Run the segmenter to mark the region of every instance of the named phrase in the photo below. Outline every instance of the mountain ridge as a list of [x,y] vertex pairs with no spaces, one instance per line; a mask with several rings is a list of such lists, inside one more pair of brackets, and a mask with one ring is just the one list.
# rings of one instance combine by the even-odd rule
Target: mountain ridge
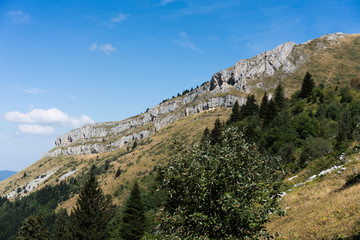
[[232,107],[236,100],[241,105],[245,103],[247,94],[257,92],[270,91],[275,88],[280,80],[272,81],[276,75],[281,75],[280,81],[297,71],[300,67],[310,60],[311,54],[306,53],[307,48],[312,43],[318,41],[315,47],[319,50],[326,49],[339,44],[340,40],[352,35],[351,34],[333,33],[299,44],[292,42],[287,42],[278,46],[274,49],[263,52],[249,59],[243,59],[239,61],[233,66],[215,73],[212,77],[210,81],[184,95],[166,101],[149,109],[144,113],[129,118],[121,121],[90,124],[71,131],[58,137],[55,142],[55,148],[46,153],[43,153],[41,157],[52,157],[64,155],[80,155],[95,154],[112,151],[130,145],[135,141],[145,139],[160,129],[181,118],[196,113],[221,107]]

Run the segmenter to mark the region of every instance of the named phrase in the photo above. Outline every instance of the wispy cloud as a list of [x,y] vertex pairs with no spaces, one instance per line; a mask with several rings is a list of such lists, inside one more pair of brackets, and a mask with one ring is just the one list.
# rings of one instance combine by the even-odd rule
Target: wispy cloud
[[73,100],[76,100],[78,98],[76,96],[70,95],[66,95],[64,96]]
[[30,19],[30,14],[27,14],[21,11],[22,10],[19,10],[15,11],[11,11],[6,14],[12,19],[15,24],[24,23],[28,23]]
[[105,53],[105,54],[109,56],[112,52],[116,50],[116,48],[111,45],[113,44],[103,44],[99,45],[96,43],[92,43],[89,48],[90,51],[101,51]]
[[5,113],[4,118],[7,122],[19,123],[19,131],[28,133],[33,132],[43,132],[50,133],[50,127],[58,126],[76,128],[81,126],[85,124],[94,123],[94,122],[91,118],[84,114],[79,117],[72,117],[66,113],[61,111],[56,108],[44,109],[37,109],[35,108],[30,111],[25,113],[22,113],[18,111],[14,111]]
[[25,134],[42,135],[50,135],[55,133],[55,131],[53,127],[51,126],[46,126],[34,124],[33,125],[25,124],[20,124],[18,127],[20,133]]
[[173,2],[179,1],[181,0],[161,0],[159,4],[157,5],[162,6],[164,6]]
[[39,94],[46,93],[46,91],[38,88],[19,88],[18,90],[26,93],[35,94]]
[[194,43],[190,41],[188,36],[187,32],[180,32],[180,38],[176,40],[173,41],[174,43],[178,45],[195,51],[201,53],[203,53],[200,49],[196,47]]
[[111,22],[118,23],[119,23],[127,19],[128,15],[122,14],[118,14],[117,16],[113,17],[110,18]]

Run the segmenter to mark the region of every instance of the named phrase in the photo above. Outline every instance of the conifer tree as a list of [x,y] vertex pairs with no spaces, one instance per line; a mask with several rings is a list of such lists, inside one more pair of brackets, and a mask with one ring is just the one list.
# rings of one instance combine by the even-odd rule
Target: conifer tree
[[256,103],[255,96],[253,95],[248,95],[246,103],[241,107],[240,114],[241,115],[240,120],[244,119],[245,117],[253,115],[259,111],[259,108],[257,104]]
[[308,72],[307,72],[303,80],[301,90],[299,97],[303,99],[308,97],[311,93],[313,89],[315,86],[315,84],[311,74]]
[[211,132],[210,138],[211,142],[211,144],[221,143],[222,139],[222,126],[221,122],[219,118],[218,118],[215,120],[214,127]]
[[73,217],[72,226],[75,237],[75,239],[90,240],[104,240],[108,239],[107,226],[108,223],[112,217],[113,213],[113,208],[110,196],[105,196],[102,191],[92,170],[89,178],[81,190],[76,205],[73,210]]
[[202,144],[210,140],[210,133],[211,135],[209,128],[206,127],[203,134],[201,141],[201,145]]
[[73,239],[70,226],[70,218],[65,209],[61,210],[56,220],[55,225],[55,234],[54,239],[57,240],[66,240]]
[[275,90],[274,102],[276,107],[277,107],[278,111],[281,111],[285,106],[285,97],[284,90],[281,84],[279,84],[277,88]]
[[264,125],[267,125],[268,124],[276,117],[277,113],[277,109],[275,103],[273,99],[269,99],[271,100],[269,101],[266,113],[264,120]]
[[241,119],[240,110],[240,106],[238,102],[239,101],[236,101],[233,106],[231,115],[229,121],[231,123],[233,123],[241,120],[240,117]]
[[31,216],[26,219],[23,223],[21,227],[17,237],[16,240],[46,240],[50,239],[50,235],[48,230],[46,229],[44,225],[45,225],[44,219],[42,214],[41,213],[35,217]]
[[259,114],[260,118],[265,119],[268,106],[268,101],[269,103],[268,97],[266,92],[265,92],[262,99],[259,111]]
[[126,204],[121,225],[120,226],[120,234],[123,240],[139,240],[144,235],[145,229],[145,219],[143,203],[141,199],[140,190],[137,182],[135,182],[130,194],[130,196]]

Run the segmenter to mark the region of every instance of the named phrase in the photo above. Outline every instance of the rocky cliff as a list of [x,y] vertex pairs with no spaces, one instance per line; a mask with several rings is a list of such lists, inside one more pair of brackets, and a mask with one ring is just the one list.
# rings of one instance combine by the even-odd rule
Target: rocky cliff
[[[94,154],[108,151],[112,151],[127,145],[136,140],[147,138],[153,133],[182,117],[208,110],[220,107],[230,107],[238,100],[241,106],[245,101],[245,98],[248,93],[253,93],[256,89],[267,90],[276,86],[278,82],[267,84],[267,78],[274,76],[286,76],[294,73],[314,55],[320,50],[339,44],[339,39],[345,38],[345,34],[339,33],[334,33],[298,45],[293,42],[288,42],[280,45],[271,51],[264,52],[252,58],[241,60],[231,67],[214,74],[210,81],[183,96],[171,99],[152,108],[143,113],[131,118],[122,121],[116,122],[99,123],[86,125],[58,137],[55,142],[56,147],[50,151],[42,155],[42,157],[50,157],[64,155],[71,155]],[[313,48],[315,42],[315,51],[308,52],[309,47]]]

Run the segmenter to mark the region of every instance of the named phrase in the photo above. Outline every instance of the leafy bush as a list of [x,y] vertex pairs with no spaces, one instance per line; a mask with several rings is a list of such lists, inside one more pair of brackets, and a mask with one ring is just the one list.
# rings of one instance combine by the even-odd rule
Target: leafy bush
[[330,153],[332,149],[332,145],[331,144],[328,140],[321,138],[309,138],[304,141],[303,148],[303,152],[301,158],[304,162],[305,161],[318,158],[325,155],[325,154]]
[[163,169],[164,183],[168,190],[168,201],[165,208],[161,226],[165,233],[172,238],[187,239],[205,238],[218,239],[251,238],[266,234],[263,225],[268,219],[270,213],[281,213],[278,203],[280,181],[278,173],[274,167],[274,159],[267,158],[260,155],[255,146],[245,142],[244,137],[237,128],[231,127],[223,131],[224,138],[220,144],[211,145],[207,142],[201,147],[196,147],[174,159],[170,160],[169,165]]

